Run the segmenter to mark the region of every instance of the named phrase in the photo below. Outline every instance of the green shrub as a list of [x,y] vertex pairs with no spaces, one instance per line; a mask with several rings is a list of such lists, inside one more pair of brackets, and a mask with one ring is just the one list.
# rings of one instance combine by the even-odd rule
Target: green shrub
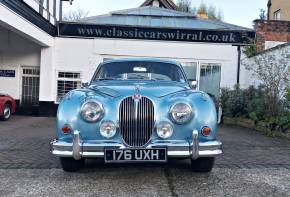
[[221,103],[223,108],[223,111],[226,116],[235,117],[243,116],[246,114],[245,107],[245,99],[243,90],[241,90],[237,85],[234,90],[224,89],[222,89]]
[[290,101],[290,88],[284,98],[286,98],[274,103],[271,97],[263,86],[256,88],[252,86],[247,89],[240,89],[238,85],[233,89],[222,89],[221,102],[223,110],[223,115],[230,117],[244,117],[249,118],[256,123],[259,121],[264,121],[268,129],[272,131],[280,131],[284,132],[290,128],[290,112],[288,108]]
[[255,112],[251,112],[249,115],[250,119],[254,121],[256,125],[256,123],[257,123],[259,119],[258,120],[257,113]]

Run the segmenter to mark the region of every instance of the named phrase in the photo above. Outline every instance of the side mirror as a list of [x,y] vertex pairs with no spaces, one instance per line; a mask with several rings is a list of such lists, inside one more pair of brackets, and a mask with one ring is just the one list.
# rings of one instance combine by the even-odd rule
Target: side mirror
[[197,81],[190,81],[190,85],[192,89],[197,89],[197,85],[198,85]]
[[88,87],[89,85],[89,83],[87,81],[86,83],[82,83],[81,88],[83,89]]

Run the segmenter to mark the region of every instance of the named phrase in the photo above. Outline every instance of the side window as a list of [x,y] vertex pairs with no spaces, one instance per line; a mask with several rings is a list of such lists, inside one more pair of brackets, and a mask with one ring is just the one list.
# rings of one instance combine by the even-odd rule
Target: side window
[[57,87],[57,102],[60,102],[65,95],[70,91],[76,89],[81,88],[81,73],[73,72],[58,72]]

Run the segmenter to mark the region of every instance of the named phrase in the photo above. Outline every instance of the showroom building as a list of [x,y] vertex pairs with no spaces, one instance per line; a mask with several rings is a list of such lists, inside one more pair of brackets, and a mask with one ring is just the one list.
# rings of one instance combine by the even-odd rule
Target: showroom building
[[18,1],[0,0],[0,92],[9,94],[17,100],[19,106],[26,111],[33,110],[41,115],[54,114],[57,105],[65,94],[72,89],[80,88],[83,83],[89,82],[98,64],[109,59],[121,58],[149,57],[175,60],[182,63],[189,79],[198,81],[198,89],[219,96],[221,87],[231,87],[240,82],[240,64],[241,46],[251,43],[255,38],[254,30],[222,22],[199,18],[189,13],[176,11],[176,5],[170,0],[147,0],[139,8],[117,11],[104,15],[85,18],[73,23],[60,22],[62,0],[56,0],[22,0]]

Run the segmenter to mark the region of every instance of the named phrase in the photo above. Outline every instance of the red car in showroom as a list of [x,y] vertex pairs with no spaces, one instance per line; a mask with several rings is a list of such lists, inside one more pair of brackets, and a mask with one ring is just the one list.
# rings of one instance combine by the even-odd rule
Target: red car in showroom
[[16,103],[14,99],[10,96],[6,94],[1,94],[0,92],[0,120],[6,121],[10,119],[11,115],[15,112],[16,108]]

